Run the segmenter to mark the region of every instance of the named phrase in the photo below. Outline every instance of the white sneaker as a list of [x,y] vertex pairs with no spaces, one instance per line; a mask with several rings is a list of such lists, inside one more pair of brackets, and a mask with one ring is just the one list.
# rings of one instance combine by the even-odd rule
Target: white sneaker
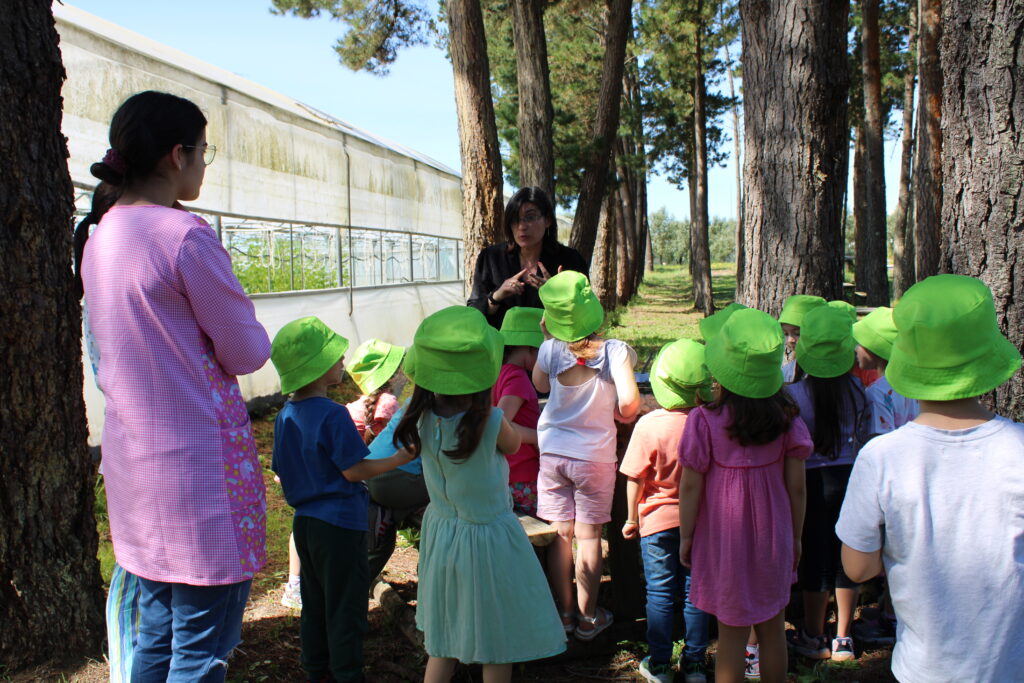
[[746,649],[745,660],[745,666],[744,679],[750,681],[760,681],[759,660],[759,647],[752,647],[748,645]]
[[302,605],[300,587],[300,583],[289,583],[284,583],[284,589],[281,601],[282,605],[288,608],[302,610]]
[[670,664],[653,664],[649,656],[640,661],[639,672],[643,679],[651,683],[672,683],[674,679],[674,673]]
[[832,640],[831,653],[831,661],[852,661],[855,657],[853,639],[850,637],[837,637]]

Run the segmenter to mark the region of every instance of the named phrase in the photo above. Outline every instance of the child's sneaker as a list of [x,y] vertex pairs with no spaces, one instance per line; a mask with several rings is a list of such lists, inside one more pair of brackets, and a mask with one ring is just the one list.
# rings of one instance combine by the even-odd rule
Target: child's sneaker
[[852,638],[848,637],[838,637],[832,640],[831,657],[831,661],[852,661],[855,657],[853,642]]
[[854,634],[862,644],[872,645],[894,645],[896,640],[895,627],[895,621],[880,614],[876,619],[853,623]]
[[643,658],[639,666],[639,672],[644,680],[654,683],[671,683],[674,679],[674,673],[669,663],[656,663],[652,662],[650,656]]
[[746,649],[745,658],[745,666],[744,679],[750,681],[760,681],[759,662],[759,647],[747,645]]
[[284,589],[281,601],[282,605],[288,608],[302,610],[302,603],[300,589],[300,583],[293,583],[289,582],[284,584]]
[[679,670],[685,674],[685,683],[706,683],[707,679],[706,671],[706,667],[703,661],[691,660],[684,660],[681,658]]
[[823,634],[818,636],[808,636],[802,627],[794,631],[788,631],[786,636],[788,645],[798,654],[811,659],[822,660],[830,658],[831,652],[828,646],[827,636]]

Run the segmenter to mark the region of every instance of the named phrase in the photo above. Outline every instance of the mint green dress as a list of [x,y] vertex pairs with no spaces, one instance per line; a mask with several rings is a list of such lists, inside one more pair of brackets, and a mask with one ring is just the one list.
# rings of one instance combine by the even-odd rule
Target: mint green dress
[[545,658],[565,651],[565,634],[544,575],[527,536],[514,513],[508,486],[508,462],[495,448],[501,425],[502,411],[493,408],[479,445],[470,458],[458,462],[440,451],[456,446],[456,432],[462,413],[446,419],[427,411],[420,420],[423,472],[431,502],[423,519],[419,569],[417,627],[425,633],[425,650],[430,656],[457,659],[464,663],[502,664]]

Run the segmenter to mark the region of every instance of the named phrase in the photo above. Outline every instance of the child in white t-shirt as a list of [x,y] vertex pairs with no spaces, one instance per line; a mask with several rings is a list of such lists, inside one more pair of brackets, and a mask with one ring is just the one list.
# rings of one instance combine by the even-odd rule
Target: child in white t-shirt
[[865,581],[885,569],[898,621],[891,669],[898,680],[924,683],[1020,680],[1024,649],[1024,613],[1019,600],[1024,591],[1024,426],[993,414],[977,398],[1002,385],[1021,368],[1021,352],[1000,333],[990,290],[978,279],[955,275],[933,276],[910,288],[892,314],[898,333],[885,375],[897,393],[920,401],[921,413],[912,423],[868,442],[855,463],[836,531],[843,542],[844,569],[853,580]]
[[858,345],[856,353],[857,365],[861,370],[877,370],[881,376],[866,389],[866,395],[872,406],[872,434],[877,435],[887,433],[900,427],[916,418],[920,411],[917,401],[903,396],[896,392],[885,377],[885,370],[898,332],[893,321],[891,308],[879,307],[853,325],[853,335]]

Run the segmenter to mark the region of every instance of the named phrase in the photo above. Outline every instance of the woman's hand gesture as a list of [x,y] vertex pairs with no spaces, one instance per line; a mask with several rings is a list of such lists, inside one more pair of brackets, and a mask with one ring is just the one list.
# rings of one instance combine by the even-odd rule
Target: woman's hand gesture
[[513,296],[519,295],[523,292],[525,285],[521,279],[528,271],[530,267],[527,267],[505,280],[490,296],[496,301],[501,301]]
[[[543,264],[544,263],[538,261],[535,267],[529,267],[529,273],[527,273],[526,278],[527,283],[535,288],[539,289],[551,276]],[[540,274],[535,273],[537,268],[541,271]]]

